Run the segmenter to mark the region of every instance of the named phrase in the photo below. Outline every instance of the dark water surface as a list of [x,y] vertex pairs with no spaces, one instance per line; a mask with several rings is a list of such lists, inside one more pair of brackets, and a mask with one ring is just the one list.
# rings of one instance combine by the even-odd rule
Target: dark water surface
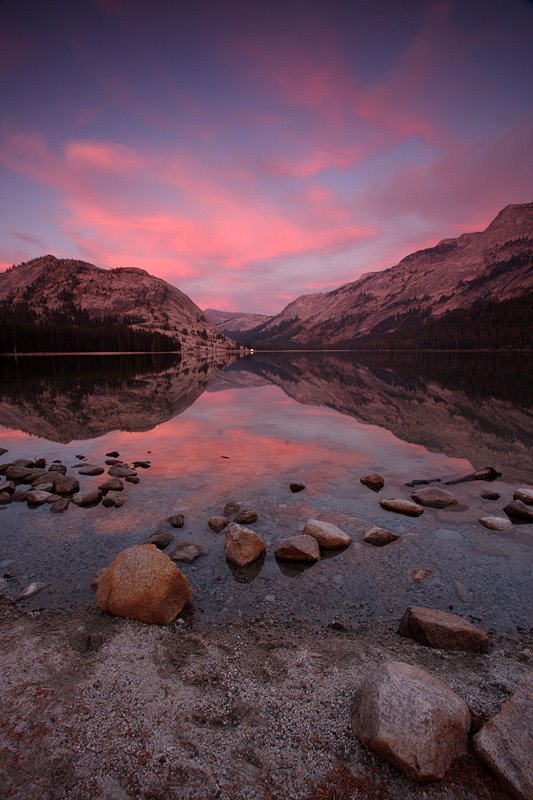
[[[24,605],[28,607],[83,607],[95,602],[89,585],[92,575],[124,547],[145,541],[158,527],[175,533],[175,544],[187,538],[205,544],[210,551],[191,565],[181,565],[196,592],[188,614],[204,620],[295,618],[320,625],[337,621],[351,628],[379,621],[393,626],[409,602],[448,609],[509,634],[532,624],[533,525],[522,525],[505,534],[488,531],[476,521],[483,515],[500,515],[517,485],[529,485],[533,479],[532,356],[525,354],[436,354],[369,357],[363,354],[259,354],[226,365],[173,356],[91,356],[0,358],[0,447],[9,449],[0,462],[23,458],[61,459],[71,469],[80,454],[103,466],[106,451],[117,450],[125,461],[150,459],[151,469],[139,469],[140,485],[126,485],[129,501],[120,509],[70,507],[63,515],[52,514],[49,505],[34,509],[15,502],[0,511],[0,562],[15,575],[8,591],[15,595],[29,580],[44,580],[48,587]],[[378,497],[410,497],[406,482],[414,479],[456,476],[491,464],[504,474],[498,481],[465,483],[452,488],[464,511],[427,510],[414,520],[381,510]],[[265,560],[246,571],[231,570],[224,557],[224,535],[212,533],[206,523],[231,499],[256,510],[260,518],[252,527],[269,542]],[[282,538],[299,533],[309,517],[335,522],[352,535],[354,545],[302,572],[277,564],[272,551]],[[362,531],[375,523],[401,534],[400,540],[382,549],[361,543]],[[370,470],[383,473],[387,484],[378,496],[360,484],[359,477]],[[408,573],[418,566],[436,571],[425,585],[413,585]],[[183,511],[187,523],[182,530],[171,529],[166,518]],[[82,489],[99,485],[105,477],[79,477]],[[294,480],[305,482],[306,491],[292,495],[287,484]],[[498,502],[480,499],[487,487],[502,493]]]

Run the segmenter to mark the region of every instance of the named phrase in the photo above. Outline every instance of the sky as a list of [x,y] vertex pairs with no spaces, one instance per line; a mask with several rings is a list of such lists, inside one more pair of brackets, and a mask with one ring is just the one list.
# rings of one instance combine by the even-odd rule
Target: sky
[[359,2],[355,0],[210,0],[68,0],[0,0],[0,270],[46,253],[89,261],[103,267],[137,266],[168,281],[186,292],[200,307],[274,314],[301,294],[326,291],[370,271],[389,267],[411,252],[463,232],[483,229],[505,204],[533,201],[533,3],[522,0],[420,0]]

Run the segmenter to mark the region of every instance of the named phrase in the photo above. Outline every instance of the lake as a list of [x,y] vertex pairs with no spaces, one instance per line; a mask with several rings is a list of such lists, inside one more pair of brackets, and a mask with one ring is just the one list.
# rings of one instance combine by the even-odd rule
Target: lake
[[[125,484],[129,500],[120,508],[70,506],[64,514],[51,514],[49,504],[30,510],[25,503],[10,503],[0,513],[0,562],[13,576],[6,591],[15,597],[29,581],[43,580],[47,587],[23,604],[27,608],[80,608],[95,603],[89,580],[122,548],[143,542],[159,528],[175,534],[175,543],[190,539],[205,545],[209,552],[189,565],[180,564],[196,593],[186,615],[208,621],[294,619],[304,625],[337,625],[360,629],[378,622],[394,628],[408,603],[452,610],[493,630],[513,635],[533,620],[531,581],[533,526],[516,524],[510,533],[490,532],[478,523],[479,516],[499,515],[517,487],[533,482],[532,356],[528,354],[384,354],[380,353],[259,353],[227,364],[171,355],[130,355],[0,358],[0,446],[8,451],[0,459],[4,463],[18,458],[62,460],[72,474],[80,456],[103,467],[107,452],[118,451],[124,461],[147,460],[152,466],[138,469],[139,485]],[[211,532],[206,521],[233,500],[257,511],[258,521],[250,526],[268,541],[267,557],[244,571],[229,567],[224,556],[224,535]],[[336,523],[353,537],[353,545],[305,570],[282,565],[272,554],[280,539],[299,533],[310,517]],[[460,504],[452,510],[427,509],[417,520],[380,509],[380,497],[410,497],[409,480],[455,478],[488,465],[503,473],[496,482],[474,481],[450,487]],[[362,542],[362,532],[374,523],[400,534],[400,540],[380,549]],[[359,483],[361,475],[377,471],[385,477],[385,487],[378,495]],[[413,583],[409,573],[420,566],[434,571],[424,584]],[[185,527],[172,530],[166,519],[178,511],[185,515]],[[79,476],[82,489],[98,486],[106,476]],[[483,500],[481,492],[490,488],[502,495],[498,501]],[[293,495],[289,482],[303,481],[306,490]]]

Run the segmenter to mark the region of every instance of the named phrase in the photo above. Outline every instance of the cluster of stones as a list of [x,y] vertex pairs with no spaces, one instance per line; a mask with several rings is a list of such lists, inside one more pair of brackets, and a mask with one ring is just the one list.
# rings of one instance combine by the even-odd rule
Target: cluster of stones
[[[470,709],[464,700],[443,681],[420,668],[401,662],[389,662],[382,665],[364,680],[356,693],[351,710],[352,729],[361,742],[394,764],[410,777],[419,782],[435,781],[442,778],[455,760],[467,755],[469,736],[473,727]],[[474,751],[489,767],[513,796],[524,800],[533,797],[533,773],[531,757],[533,742],[533,682],[529,678],[491,720],[486,722],[473,736]],[[424,646],[447,650],[456,650],[482,654],[487,652],[489,643],[487,633],[459,616],[431,608],[409,607],[400,622],[399,633]],[[518,742],[516,730],[522,731]]]
[[[417,517],[423,514],[425,507],[440,509],[451,508],[455,510],[466,510],[460,506],[455,496],[449,491],[439,487],[427,486],[423,488],[417,488],[411,495],[411,499],[403,498],[382,498],[379,505],[385,510],[412,517]],[[507,516],[484,516],[479,519],[480,524],[489,529],[501,532],[511,531],[514,523],[533,523],[533,489],[525,487],[520,487],[513,493],[513,501],[505,506],[503,510]],[[492,480],[500,475],[493,467],[484,469],[447,483],[460,483],[469,480]],[[376,472],[360,477],[361,483],[376,492],[380,492],[385,484],[384,478]],[[498,492],[485,491],[480,494],[483,499],[495,501],[501,499]],[[394,540],[390,538],[387,542],[382,535],[381,540],[374,534],[372,538],[364,538],[371,543],[381,545]],[[414,481],[407,485],[413,487],[418,483],[428,483],[424,481]]]
[[[140,483],[136,468],[150,468],[150,462],[142,461],[133,462],[134,469],[118,458],[119,453],[114,451],[106,454],[106,464],[110,478],[102,483],[96,488],[81,490],[77,476],[67,474],[67,466],[59,461],[54,461],[48,467],[44,457],[34,460],[20,459],[0,464],[0,473],[5,479],[0,482],[0,506],[5,506],[13,502],[27,502],[28,507],[33,508],[49,503],[52,511],[57,514],[66,511],[71,502],[77,506],[87,508],[95,506],[101,502],[105,507],[118,508],[125,503],[128,497],[123,481],[133,484]],[[97,476],[105,474],[105,467],[88,463],[82,456],[78,456],[79,462],[71,468],[83,476]]]

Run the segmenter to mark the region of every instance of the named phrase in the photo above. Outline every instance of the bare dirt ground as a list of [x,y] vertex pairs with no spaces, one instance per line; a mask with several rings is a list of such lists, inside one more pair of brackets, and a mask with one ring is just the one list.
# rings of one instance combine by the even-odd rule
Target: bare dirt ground
[[0,610],[0,797],[14,799],[67,800],[209,800],[217,798],[236,800],[388,800],[431,798],[438,800],[495,800],[508,797],[474,754],[456,764],[442,782],[419,786],[359,744],[350,727],[350,707],[355,690],[370,671],[383,660],[401,660],[419,666],[444,679],[470,704],[476,724],[495,713],[533,667],[531,635],[523,634],[519,641],[493,636],[488,656],[430,650],[378,627],[363,631],[264,622],[203,626],[186,617],[166,627],[149,626],[91,611],[69,613],[24,611],[6,602]]

